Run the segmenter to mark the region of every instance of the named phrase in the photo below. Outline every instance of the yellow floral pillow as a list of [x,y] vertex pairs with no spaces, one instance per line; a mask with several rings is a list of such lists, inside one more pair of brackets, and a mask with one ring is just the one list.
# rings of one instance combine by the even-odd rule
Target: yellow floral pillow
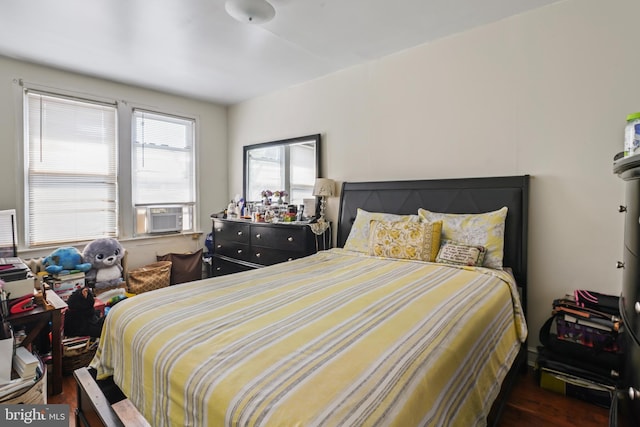
[[497,269],[502,269],[505,222],[508,208],[504,207],[495,211],[478,214],[453,214],[432,212],[421,208],[418,212],[420,218],[429,222],[443,220],[442,240],[449,240],[470,245],[483,246],[487,249],[482,266]]
[[385,213],[373,212],[369,212],[359,208],[358,207],[356,217],[344,246],[344,249],[365,253],[368,253],[368,246],[370,230],[370,223],[372,220],[383,221],[420,222],[418,215],[400,215]]
[[373,220],[370,224],[369,248],[369,255],[393,258],[427,261],[433,262],[438,254],[442,225],[442,220],[431,223],[423,222],[394,222]]

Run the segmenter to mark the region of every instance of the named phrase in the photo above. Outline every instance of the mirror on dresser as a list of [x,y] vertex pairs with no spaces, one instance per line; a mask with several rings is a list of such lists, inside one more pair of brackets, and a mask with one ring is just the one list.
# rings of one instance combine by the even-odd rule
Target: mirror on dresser
[[315,181],[320,172],[320,134],[311,135],[244,146],[243,158],[243,197],[246,202],[257,202],[262,200],[262,190],[280,191],[285,190],[287,195],[286,199],[288,203],[296,205],[303,204],[303,199],[313,198],[313,189]]

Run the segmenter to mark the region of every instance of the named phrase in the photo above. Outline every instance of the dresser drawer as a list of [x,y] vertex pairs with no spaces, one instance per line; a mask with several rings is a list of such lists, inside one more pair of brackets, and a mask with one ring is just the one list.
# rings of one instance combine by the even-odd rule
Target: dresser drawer
[[307,231],[304,227],[290,226],[285,225],[281,226],[267,226],[255,225],[252,227],[251,240],[252,247],[269,248],[275,248],[282,251],[287,251],[300,252],[306,254],[306,249],[308,244],[307,237]]
[[[640,420],[640,343],[636,341],[628,334],[626,334],[626,346],[627,368],[625,371],[625,381],[624,388],[625,394],[630,403],[630,407],[633,419]],[[633,388],[633,392],[629,391]],[[633,400],[631,398],[633,394]]]
[[621,299],[621,304],[626,316],[627,322],[626,327],[633,330],[636,335],[640,337],[640,315],[636,311],[636,303],[640,304],[640,269],[638,257],[627,248],[624,248],[624,262],[623,281]]
[[214,220],[213,225],[213,230],[215,238],[215,244],[233,242],[235,243],[248,245],[250,242],[250,226],[248,223],[229,221],[224,221]]
[[627,182],[625,186],[625,198],[627,205],[625,215],[625,224],[624,241],[625,245],[634,255],[640,255],[640,240],[638,236],[640,232],[640,203],[636,202],[640,199],[640,180],[635,179]]
[[250,261],[254,263],[260,264],[265,266],[293,260],[308,255],[303,252],[297,251],[291,252],[268,248],[263,248],[252,246],[252,252]]
[[235,273],[252,269],[251,267],[235,262],[229,260],[223,259],[217,257],[213,257],[212,263],[213,277],[229,274]]
[[250,254],[249,245],[235,242],[231,241],[222,241],[218,240],[215,244],[215,252],[216,254],[225,256],[245,261],[250,261]]

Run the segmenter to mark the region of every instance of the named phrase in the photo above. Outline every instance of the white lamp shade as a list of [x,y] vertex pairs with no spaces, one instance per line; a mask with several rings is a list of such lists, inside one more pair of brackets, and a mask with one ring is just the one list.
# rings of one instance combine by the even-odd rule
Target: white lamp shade
[[230,16],[239,21],[244,23],[261,24],[269,21],[275,17],[275,9],[267,0],[227,0],[225,4],[225,9]]
[[332,179],[324,178],[317,178],[314,185],[313,194],[315,196],[325,196],[330,197],[334,195],[334,190],[335,184]]

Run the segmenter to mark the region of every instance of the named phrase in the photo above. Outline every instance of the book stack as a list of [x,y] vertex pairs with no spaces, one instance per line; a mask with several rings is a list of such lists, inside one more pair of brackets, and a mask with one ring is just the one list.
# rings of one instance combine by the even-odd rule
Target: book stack
[[38,359],[24,347],[21,346],[16,348],[15,353],[13,359],[13,367],[20,377],[26,379],[31,379],[35,378],[37,369],[39,365]]
[[604,351],[615,352],[619,350],[619,339],[618,334],[620,327],[620,322],[619,313],[609,313],[589,307],[578,305],[574,298],[564,298],[553,301],[553,313],[558,315],[556,318],[557,335],[558,339],[569,341],[600,350]]
[[536,361],[536,371],[539,385],[543,388],[587,401],[605,407],[609,407],[621,377],[624,358],[622,350],[622,327],[618,306],[619,297],[581,290],[576,290],[573,294],[554,300],[552,306],[552,315],[540,330],[540,341],[542,346],[538,347],[538,357]]
[[48,281],[51,288],[62,300],[67,301],[69,297],[76,289],[83,288],[85,285],[85,273],[79,270],[69,270],[64,273],[51,275]]

